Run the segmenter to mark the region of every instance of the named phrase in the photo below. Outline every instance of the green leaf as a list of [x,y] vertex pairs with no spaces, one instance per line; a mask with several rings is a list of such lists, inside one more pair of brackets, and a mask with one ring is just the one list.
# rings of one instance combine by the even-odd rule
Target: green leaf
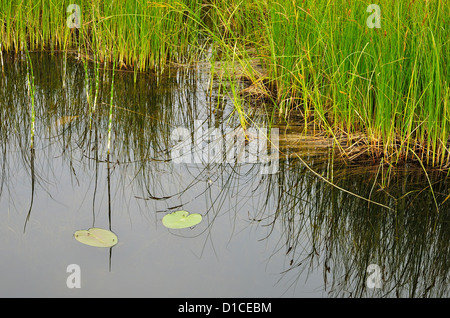
[[201,215],[197,213],[189,214],[189,212],[185,211],[178,211],[171,213],[164,216],[162,220],[163,225],[167,227],[167,228],[176,229],[180,229],[190,227],[196,225],[202,221],[202,215]]
[[111,247],[117,244],[118,240],[117,236],[111,231],[99,228],[91,228],[87,230],[79,230],[74,233],[75,239],[80,242],[87,245],[97,247]]

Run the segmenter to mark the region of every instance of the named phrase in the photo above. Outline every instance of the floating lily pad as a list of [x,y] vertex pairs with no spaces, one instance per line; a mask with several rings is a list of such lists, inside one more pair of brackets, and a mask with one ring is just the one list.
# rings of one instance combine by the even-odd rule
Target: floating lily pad
[[75,239],[80,242],[87,245],[97,247],[111,247],[117,244],[118,240],[117,235],[112,232],[108,230],[99,228],[91,228],[87,230],[79,230],[74,233]]
[[189,212],[185,211],[177,211],[172,213],[165,215],[162,220],[163,225],[168,228],[175,229],[179,229],[191,227],[198,224],[202,221],[202,215],[195,213],[190,214]]

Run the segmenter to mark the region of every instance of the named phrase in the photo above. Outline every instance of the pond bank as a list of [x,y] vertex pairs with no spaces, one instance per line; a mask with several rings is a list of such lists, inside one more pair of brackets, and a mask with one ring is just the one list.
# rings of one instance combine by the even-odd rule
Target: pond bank
[[[380,1],[381,12],[374,12],[368,1],[359,1],[350,4],[344,1],[309,0],[300,4],[287,0],[269,1],[138,1],[109,6],[102,2],[85,2],[75,6],[62,0],[49,3],[31,0],[16,4],[8,1],[1,5],[0,48],[4,52],[77,50],[77,57],[85,64],[92,62],[110,69],[114,65],[119,69],[134,72],[134,80],[143,72],[165,73],[170,65],[184,68],[201,63],[224,89],[222,93],[231,95],[243,129],[253,114],[243,107],[245,97],[258,104],[270,104],[268,112],[262,105],[260,110],[277,122],[294,118],[297,123],[326,135],[335,144],[335,148],[347,161],[354,161],[363,156],[392,165],[407,162],[415,162],[427,169],[439,169],[447,171],[450,165],[450,153],[447,140],[450,134],[449,25],[450,8],[441,1],[424,1],[404,2]],[[379,19],[376,28],[370,20]]]

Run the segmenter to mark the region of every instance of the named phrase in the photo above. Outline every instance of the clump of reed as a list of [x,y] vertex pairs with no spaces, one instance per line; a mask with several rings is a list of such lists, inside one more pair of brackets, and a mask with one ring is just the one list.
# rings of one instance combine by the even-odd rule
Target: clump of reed
[[[364,145],[361,149],[369,155],[394,163],[409,159],[420,160],[432,166],[443,166],[449,163],[450,154],[448,150],[450,93],[449,84],[450,30],[449,26],[450,8],[444,1],[378,1],[381,9],[381,28],[369,28],[366,23],[370,15],[366,10],[371,1],[324,1],[317,0],[298,3],[290,1],[263,1],[269,18],[265,24],[267,52],[271,53],[266,62],[269,74],[278,88],[276,97],[280,113],[286,113],[297,108],[303,113],[305,122],[310,120],[326,129],[333,138],[344,136],[350,141],[353,135],[358,135],[359,145]],[[348,147],[356,146],[353,141]]]
[[[79,1],[67,0],[45,1],[36,0],[10,1],[0,0],[0,34],[3,49],[7,51],[21,51],[28,47],[29,51],[40,50],[47,50],[51,51],[74,49],[84,53],[87,49],[91,57],[97,57],[102,63],[104,59],[110,62],[116,59],[118,66],[145,69],[163,67],[169,61],[184,62],[197,38],[198,22],[188,16],[199,13],[201,1],[191,1],[179,2],[174,0],[164,1],[160,0],[150,1],[143,0],[110,2],[106,1]],[[74,14],[79,14],[78,25],[72,24]],[[79,5],[79,12],[73,10],[73,4]]]
[[[118,67],[139,70],[163,70],[169,63],[186,64],[207,58],[213,72],[218,72],[219,61],[232,66],[238,65],[243,71],[246,79],[275,105],[279,117],[289,118],[292,113],[300,113],[305,126],[327,132],[347,159],[355,159],[362,155],[394,163],[411,160],[433,167],[450,168],[450,155],[448,141],[449,131],[450,8],[444,0],[407,1],[377,0],[381,12],[381,28],[370,28],[366,23],[371,13],[366,10],[373,1],[365,0],[349,1],[305,0],[300,2],[289,0],[238,0],[124,1],[111,3],[103,1],[80,1],[81,21],[79,29],[67,28],[68,7],[72,0],[58,0],[52,1],[24,0],[19,2],[0,0],[0,35],[2,50],[11,51],[28,50],[77,50],[79,54],[98,63],[115,61]],[[247,115],[236,89],[239,83],[232,78],[234,73],[230,72],[224,79],[233,81],[230,92],[235,100],[238,113],[245,127]]]

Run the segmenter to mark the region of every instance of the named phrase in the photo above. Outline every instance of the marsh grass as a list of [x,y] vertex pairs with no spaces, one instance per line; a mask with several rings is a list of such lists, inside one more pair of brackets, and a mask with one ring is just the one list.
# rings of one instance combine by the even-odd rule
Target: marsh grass
[[[371,0],[345,1],[307,0],[299,2],[289,0],[167,1],[125,1],[112,4],[99,1],[81,1],[82,22],[80,29],[69,29],[66,24],[70,0],[44,1],[33,0],[15,1],[0,0],[0,37],[3,51],[38,50],[75,50],[85,63],[93,60],[97,65],[115,62],[118,68],[133,70],[136,78],[138,72],[152,70],[160,73],[170,64],[181,66],[207,60],[213,72],[220,72],[219,62],[244,70],[244,78],[275,106],[277,117],[288,119],[294,114],[300,113],[304,126],[328,134],[342,155],[350,160],[367,157],[393,164],[408,161],[420,161],[426,167],[450,168],[449,133],[449,105],[450,7],[443,0],[414,1],[377,0],[381,10],[381,28],[368,28],[366,21],[371,13],[366,11]],[[229,92],[235,101],[236,110],[245,129],[249,116],[239,91],[240,79],[231,72],[221,78],[233,82]],[[262,74],[251,61],[255,60],[265,69]],[[91,102],[91,110],[95,111],[95,96]],[[88,97],[95,95],[98,87]]]
[[448,26],[449,8],[441,1],[424,1],[408,2],[380,1],[382,12],[382,29],[369,29],[365,24],[368,14],[365,10],[369,2],[357,1],[350,4],[340,1],[329,3],[325,1],[307,1],[302,4],[303,8],[283,3],[279,6],[267,4],[272,10],[272,27],[267,26],[271,36],[267,45],[274,52],[269,69],[277,80],[278,92],[277,99],[282,113],[297,107],[303,112],[305,121],[312,120],[333,132],[333,136],[363,132],[365,136],[360,142],[366,144],[369,156],[384,157],[387,161],[396,163],[411,156],[410,149],[418,154],[421,159],[432,165],[446,162],[447,155],[449,78],[448,73],[449,32]]

